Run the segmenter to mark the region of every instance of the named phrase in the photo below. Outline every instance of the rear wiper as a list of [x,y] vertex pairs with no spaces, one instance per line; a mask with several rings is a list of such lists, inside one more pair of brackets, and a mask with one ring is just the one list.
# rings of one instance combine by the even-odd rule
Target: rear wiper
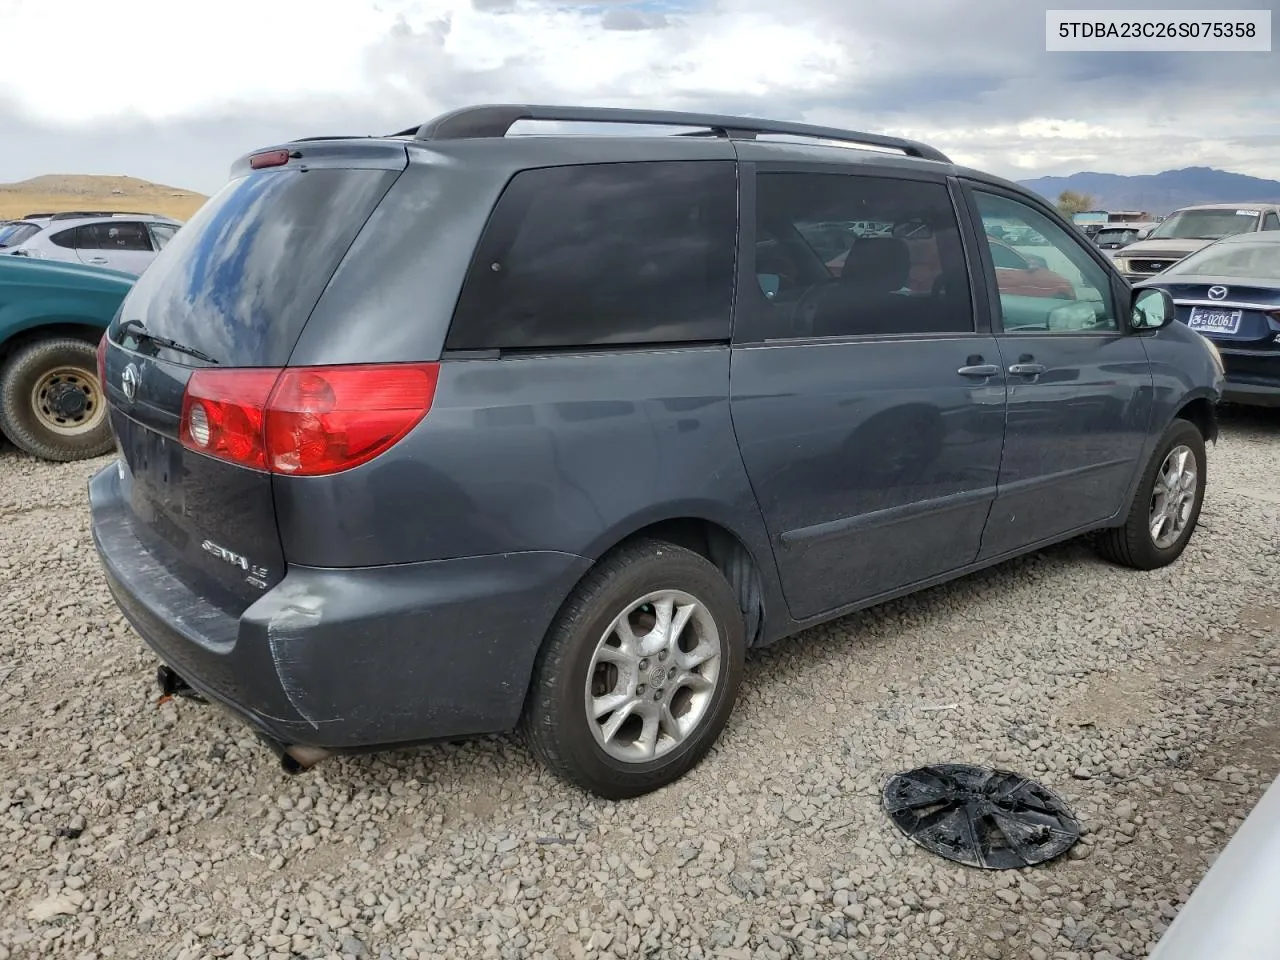
[[211,364],[218,364],[216,359],[196,349],[165,337],[149,333],[142,322],[136,319],[132,319],[121,324],[120,330],[123,335],[131,335],[140,343],[145,341],[164,348],[187,355]]

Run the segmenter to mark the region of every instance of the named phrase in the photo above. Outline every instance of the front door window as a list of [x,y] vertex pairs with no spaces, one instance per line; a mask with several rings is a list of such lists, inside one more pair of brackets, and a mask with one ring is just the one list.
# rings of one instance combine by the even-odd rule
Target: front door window
[[999,195],[976,192],[976,202],[995,271],[1004,330],[1008,332],[1089,333],[1121,330],[1106,270],[1092,258],[1083,245],[1065,229],[1028,204]]

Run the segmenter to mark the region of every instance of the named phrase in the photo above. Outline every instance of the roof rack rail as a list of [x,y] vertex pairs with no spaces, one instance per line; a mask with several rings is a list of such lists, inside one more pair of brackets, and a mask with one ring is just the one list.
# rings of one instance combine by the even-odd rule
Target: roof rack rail
[[27,214],[22,218],[26,220],[35,219],[41,219],[60,220],[96,217],[129,216],[154,216],[159,217],[164,215],[149,212],[113,210],[105,211],[100,210],[96,211],[64,211]]
[[466,107],[439,116],[418,126],[391,135],[395,137],[411,136],[417,140],[449,140],[506,136],[515,123],[523,120],[709,128],[710,135],[733,139],[754,139],[758,134],[804,137],[896,150],[913,157],[948,163],[951,159],[935,148],[912,140],[876,134],[798,123],[764,120],[755,118],[673,111],[538,105],[495,104]]

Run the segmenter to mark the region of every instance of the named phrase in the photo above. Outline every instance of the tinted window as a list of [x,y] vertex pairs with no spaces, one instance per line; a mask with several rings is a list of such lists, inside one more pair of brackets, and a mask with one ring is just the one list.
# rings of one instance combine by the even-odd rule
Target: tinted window
[[[1030,205],[1005,197],[976,192],[977,203],[992,256],[1005,331],[1025,332],[1093,332],[1119,329],[1112,301],[1109,273],[1088,254],[1085,240]],[[992,235],[998,230],[1005,237],[1037,237],[1042,243],[1002,242]]]
[[177,231],[177,226],[170,224],[152,222],[148,224],[155,249],[158,250],[165,248],[164,247]]
[[1137,229],[1122,228],[1124,229],[1105,229],[1098,232],[1094,241],[1101,247],[1120,247],[1136,240],[1138,233]]
[[1262,230],[1280,230],[1280,216],[1273,212],[1267,212],[1264,216],[1262,226]]
[[86,225],[79,227],[76,241],[77,249],[114,252],[125,251],[148,251],[152,249],[148,233],[144,225],[138,222],[116,221],[105,221],[98,223]]
[[348,247],[399,172],[382,170],[313,168],[306,172],[291,169],[254,173],[232,180],[177,232],[135,284],[123,303],[122,318],[143,320],[149,332],[172,339],[211,355],[223,364],[237,366],[269,366],[285,364],[310,313]]
[[739,305],[737,338],[743,340],[809,337],[967,332],[973,329],[970,291],[956,217],[949,193],[943,184],[844,174],[762,173],[757,178],[757,217],[753,272],[757,282]]
[[75,249],[78,230],[77,228],[70,228],[51,234],[49,239],[54,244],[60,247],[71,249]]
[[736,169],[732,161],[598,164],[530,170],[514,176],[495,208],[465,282],[445,346],[455,349],[531,348],[719,340],[729,336],[736,235]]
[[15,247],[39,232],[39,226],[34,224],[14,222],[0,224],[0,248]]

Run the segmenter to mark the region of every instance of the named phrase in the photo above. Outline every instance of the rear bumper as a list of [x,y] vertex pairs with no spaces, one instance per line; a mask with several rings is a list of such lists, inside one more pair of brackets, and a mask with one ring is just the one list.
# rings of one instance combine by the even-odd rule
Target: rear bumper
[[528,552],[378,567],[343,569],[290,566],[284,579],[242,612],[217,607],[176,577],[165,547],[138,535],[124,500],[115,464],[95,475],[89,485],[93,537],[110,590],[124,615],[157,655],[199,691],[224,705],[262,734],[280,742],[340,751],[498,732],[512,728],[518,720],[537,648],[559,605],[590,563],[581,557],[555,552]]
[[1228,378],[1224,386],[1222,397],[1223,402],[1235,403],[1246,405],[1268,407],[1280,407],[1280,379],[1274,384],[1265,384],[1242,382],[1234,382]]
[[1222,399],[1227,402],[1268,407],[1280,406],[1280,353],[1273,350],[1244,350],[1218,344],[1225,365],[1225,381]]

